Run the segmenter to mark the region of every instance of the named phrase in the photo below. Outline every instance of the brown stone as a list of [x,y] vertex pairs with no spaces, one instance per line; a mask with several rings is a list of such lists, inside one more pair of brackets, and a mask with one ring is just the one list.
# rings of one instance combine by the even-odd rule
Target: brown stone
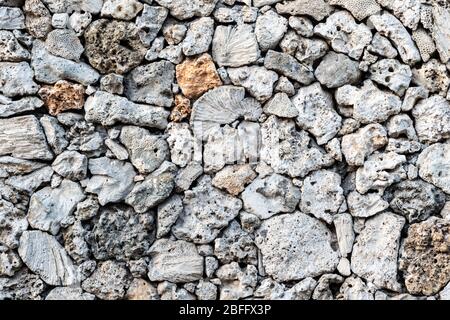
[[131,283],[129,288],[125,297],[128,300],[158,300],[158,296],[156,288],[151,284],[147,281],[143,279],[135,278]]
[[195,58],[188,58],[181,64],[176,66],[176,75],[178,83],[183,93],[187,98],[192,99],[197,98],[209,90],[222,85],[222,82],[218,74],[215,66],[209,54],[205,53]]
[[179,122],[186,118],[190,115],[191,111],[191,107],[190,100],[185,97],[184,96],[179,94],[175,96],[175,106],[172,110],[170,116],[170,120],[175,122]]
[[425,221],[420,223],[411,224],[401,252],[399,267],[404,273],[405,284],[407,289],[411,294],[424,295],[432,295],[438,293],[450,280],[450,221],[434,217],[432,217]]
[[256,174],[248,164],[243,165],[238,165],[228,166],[223,169],[217,173],[212,181],[213,186],[225,190],[232,195],[236,196],[242,192],[247,184],[251,182],[256,178]]
[[45,86],[40,89],[39,92],[40,97],[43,99],[45,104],[49,110],[50,115],[56,115],[64,111],[74,109],[82,109],[84,104],[84,96],[85,90],[83,86],[78,84],[74,84],[64,80],[60,80],[53,86]]

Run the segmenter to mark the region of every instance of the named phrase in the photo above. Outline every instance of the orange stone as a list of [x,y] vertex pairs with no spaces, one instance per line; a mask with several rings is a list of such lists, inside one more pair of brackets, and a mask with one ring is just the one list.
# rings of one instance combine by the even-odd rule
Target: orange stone
[[175,106],[172,110],[170,116],[170,120],[175,122],[179,122],[186,118],[190,115],[191,111],[191,109],[190,100],[180,94],[179,94],[175,96]]
[[192,99],[200,97],[201,95],[209,90],[222,85],[222,82],[218,74],[214,63],[209,54],[206,53],[194,58],[188,58],[181,64],[177,65],[176,70],[176,75],[178,83],[183,93],[187,98]]
[[50,114],[54,116],[64,111],[74,109],[82,109],[84,104],[84,96],[85,90],[83,86],[79,84],[74,84],[64,80],[59,80],[55,85],[51,86],[45,86],[40,89],[39,92],[40,97],[43,99],[44,103],[48,109]]

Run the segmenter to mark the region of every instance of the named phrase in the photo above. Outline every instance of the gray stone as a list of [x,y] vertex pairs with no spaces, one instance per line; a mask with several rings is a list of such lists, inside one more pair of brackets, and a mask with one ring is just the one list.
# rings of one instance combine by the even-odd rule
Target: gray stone
[[162,238],[170,232],[171,228],[177,220],[179,216],[183,210],[183,206],[182,197],[176,194],[175,194],[159,205],[157,209],[157,235],[156,233],[157,238]]
[[124,126],[121,131],[120,140],[127,149],[130,155],[131,162],[140,173],[147,174],[152,172],[158,168],[168,157],[169,153],[169,148],[168,144],[161,135],[153,135],[148,130],[134,126]]
[[217,4],[218,0],[155,0],[158,4],[170,10],[170,14],[174,17],[180,20],[185,20],[191,18],[195,16],[207,16],[211,14]]
[[172,63],[165,61],[159,61],[147,65],[136,67],[127,77],[126,75],[124,84],[126,96],[132,101],[145,103],[165,107],[170,107],[173,100],[173,96],[171,87],[174,80],[175,69]]
[[132,124],[141,126],[152,127],[160,129],[164,129],[167,125],[167,117],[169,116],[169,112],[160,107],[156,107],[140,104],[136,104],[130,101],[125,98],[101,91],[97,91],[94,95],[89,97],[85,103],[86,119],[88,121],[96,123],[100,123],[105,126],[111,126],[117,123]]
[[42,168],[25,175],[20,175],[12,176],[5,180],[5,183],[13,187],[17,190],[24,191],[30,193],[34,192],[36,190],[44,184],[50,182],[53,172],[52,167],[46,166]]
[[300,190],[287,178],[278,174],[273,174],[263,178],[256,178],[245,190],[242,194],[242,198],[245,210],[261,219],[266,219],[276,214],[280,213],[293,212],[300,200]]
[[8,97],[15,97],[20,96],[31,95],[36,94],[40,86],[33,81],[33,71],[30,66],[27,62],[11,63],[13,62],[0,62],[0,93]]
[[47,50],[44,43],[39,40],[35,40],[33,44],[31,65],[35,72],[36,80],[45,83],[51,84],[55,83],[59,80],[71,80],[86,85],[95,83],[99,78],[99,74],[91,67],[87,64],[82,62],[76,62],[52,55]]
[[260,227],[256,232],[256,236],[255,243],[261,251],[263,264],[266,272],[278,281],[283,281],[300,280],[305,278],[318,276],[325,273],[334,271],[339,261],[338,254],[331,246],[331,233],[325,225],[316,219],[299,212],[290,214],[277,215],[263,222]]
[[110,202],[119,202],[125,199],[125,198],[132,189],[134,184],[135,171],[130,163],[124,162],[117,160],[112,160],[103,156],[102,158],[93,159],[89,159],[89,170],[92,176],[86,183],[86,192],[97,194],[99,202],[102,206]]
[[44,133],[37,118],[31,114],[27,116],[23,116],[5,119],[0,119],[0,155],[11,155],[18,158],[28,159],[51,160],[53,156],[47,144]]
[[329,52],[322,60],[319,65],[314,72],[315,76],[320,83],[328,88],[335,88],[340,87],[346,84],[351,84],[356,82],[361,78],[361,73],[358,67],[358,63],[352,60],[343,54],[338,54],[333,52]]
[[40,122],[44,131],[47,141],[50,146],[55,154],[59,154],[63,152],[63,150],[67,147],[69,143],[65,137],[66,133],[63,127],[61,126],[56,118],[49,116],[45,115],[40,118]]
[[417,160],[417,164],[419,171],[419,176],[424,180],[432,184],[441,189],[446,193],[450,193],[450,180],[448,176],[446,168],[448,168],[450,164],[450,145],[448,144],[435,143],[423,150],[419,156]]
[[173,234],[179,239],[192,241],[195,243],[203,244],[212,242],[217,236],[222,228],[226,227],[230,221],[234,219],[238,214],[242,206],[241,200],[233,197],[218,190],[211,185],[211,178],[208,176],[203,176],[192,190],[185,192],[185,196],[183,200],[184,210],[172,229]]
[[382,59],[372,65],[369,69],[369,78],[374,81],[389,88],[399,96],[403,96],[405,92],[408,88],[411,80],[412,74],[410,67],[401,63],[394,59]]
[[12,99],[2,95],[0,95],[0,118],[9,117],[18,114],[26,112],[35,110],[40,108],[44,105],[43,101],[36,97],[25,97],[18,100],[12,100]]
[[56,238],[42,231],[25,231],[20,238],[20,245],[18,251],[21,258],[27,267],[49,285],[58,286],[69,286],[79,283],[77,271],[70,258],[64,248],[57,242]]
[[259,16],[256,21],[255,30],[255,34],[261,50],[265,51],[271,49],[275,49],[279,42],[287,31],[288,20],[272,11],[267,11],[267,12]]
[[174,181],[177,168],[172,162],[165,161],[158,169],[147,176],[143,182],[138,182],[127,196],[125,202],[130,205],[139,213],[143,213],[163,202],[163,201],[169,197],[175,185],[175,181]]
[[139,35],[142,42],[148,47],[153,41],[156,37],[168,15],[168,11],[166,8],[154,6],[150,6],[144,3],[144,7],[141,15],[136,18],[136,25],[139,29]]
[[299,82],[304,85],[307,85],[313,82],[314,78],[313,72],[309,66],[304,65],[300,63],[294,58],[288,54],[269,50],[264,60],[264,65],[267,69],[275,71],[291,79]]
[[246,67],[234,68],[228,68],[228,74],[233,84],[239,86],[246,88],[249,93],[260,102],[266,101],[272,96],[274,83],[278,80],[278,76],[275,72],[267,70],[266,68],[257,66],[253,66],[249,67],[245,66]]
[[33,194],[30,200],[30,206],[28,212],[28,221],[33,228],[49,232],[54,235],[58,233],[63,223],[75,210],[77,203],[84,200],[85,196],[82,191],[81,187],[76,183],[69,180],[63,180],[58,188],[54,189],[46,187]]
[[81,180],[85,178],[87,173],[87,168],[88,160],[86,156],[75,151],[65,151],[57,156],[52,164],[52,168],[60,175],[68,179],[75,180]]
[[85,293],[81,288],[77,287],[56,287],[49,292],[45,299],[46,300],[56,300],[60,301],[65,300],[94,300],[95,296],[89,293]]
[[190,24],[185,37],[182,45],[183,53],[187,56],[191,56],[203,53],[208,51],[212,41],[214,32],[214,20],[208,17],[203,17],[194,21]]
[[15,37],[11,31],[4,30],[0,30],[0,60],[2,61],[15,62],[19,62],[25,60],[29,60],[31,57],[29,51],[22,46]]
[[194,244],[180,240],[174,241],[166,239],[159,239],[154,243],[150,249],[150,253],[151,259],[149,264],[149,268],[148,276],[151,281],[169,281],[177,283],[181,283],[195,281],[201,279],[203,275],[203,259],[198,253]]
[[400,291],[401,287],[397,279],[397,260],[400,243],[400,234],[406,220],[402,217],[388,212],[380,214],[371,218],[366,221],[364,228],[356,239],[351,258],[351,268],[354,273],[380,287],[395,291]]
[[0,7],[0,29],[8,30],[21,29],[25,29],[25,18],[23,13],[21,9],[20,8],[6,7]]
[[110,16],[116,19],[125,20],[131,20],[137,16],[139,12],[143,9],[143,4],[135,0],[105,0],[103,4],[101,12],[101,16],[105,16],[109,17]]

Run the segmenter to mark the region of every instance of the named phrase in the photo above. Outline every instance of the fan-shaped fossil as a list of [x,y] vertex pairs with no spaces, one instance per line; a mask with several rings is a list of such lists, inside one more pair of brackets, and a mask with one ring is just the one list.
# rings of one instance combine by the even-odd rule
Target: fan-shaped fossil
[[216,29],[213,40],[212,49],[213,59],[221,66],[237,67],[246,65],[256,61],[260,57],[260,52],[256,38],[252,28],[250,25],[243,24],[235,27],[231,26],[218,26]]
[[223,124],[230,124],[242,116],[245,120],[256,121],[262,113],[262,109],[259,103],[254,98],[245,98],[245,89],[241,87],[229,86],[221,86],[206,93],[194,103],[190,121],[193,127],[195,136],[204,140],[206,139],[211,128],[219,126]]

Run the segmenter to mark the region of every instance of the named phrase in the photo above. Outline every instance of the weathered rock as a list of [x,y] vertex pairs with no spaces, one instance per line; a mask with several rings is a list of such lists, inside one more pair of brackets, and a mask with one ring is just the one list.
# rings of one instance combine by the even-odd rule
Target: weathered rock
[[291,214],[287,214],[275,216],[263,222],[261,226],[256,232],[256,236],[255,243],[261,251],[263,264],[266,272],[278,281],[284,281],[299,280],[308,277],[314,277],[334,270],[338,263],[338,254],[331,246],[331,233],[323,223],[300,212]]
[[109,17],[110,16],[116,19],[123,20],[131,20],[137,16],[139,12],[143,9],[144,5],[136,0],[105,0],[101,12],[101,16],[105,16]]
[[148,175],[143,182],[137,183],[125,199],[125,202],[130,205],[139,213],[143,213],[159,204],[169,197],[175,185],[175,181],[174,181],[177,168],[174,164],[166,161],[155,171]]
[[257,271],[256,267],[252,265],[248,265],[244,268],[241,268],[238,263],[234,262],[221,266],[217,271],[217,276],[221,281],[222,285],[221,287],[219,299],[222,300],[235,300],[242,299],[248,297],[252,295],[257,283]]
[[25,15],[25,24],[27,28],[31,35],[37,38],[42,38],[46,37],[51,30],[51,15],[49,11],[43,3],[39,0],[26,0],[23,8]]
[[74,31],[66,29],[58,29],[49,33],[46,39],[45,44],[48,51],[52,54],[70,60],[79,61],[84,49],[80,41],[76,35]]
[[224,231],[221,237],[216,239],[214,243],[214,254],[224,264],[233,262],[234,261],[242,263],[253,264],[257,264],[257,251],[252,238],[248,233],[242,230],[238,222],[232,221],[228,227]]
[[99,260],[115,259],[120,261],[132,259],[138,259],[143,256],[148,255],[150,247],[155,239],[155,228],[153,215],[149,213],[138,214],[129,207],[121,205],[113,205],[115,206],[101,208],[98,216],[94,221],[94,227],[89,238],[89,242],[91,246],[94,257]]
[[53,86],[44,86],[39,90],[39,94],[48,109],[50,114],[54,116],[64,111],[74,109],[82,109],[84,104],[84,95],[85,91],[83,86],[78,84],[73,84],[69,82],[64,80],[60,80]]
[[406,157],[403,155],[399,155],[393,152],[388,152],[384,153],[371,154],[364,164],[364,166],[359,168],[356,173],[356,189],[360,194],[365,194],[370,190],[384,191],[389,186],[406,178],[406,172],[402,165],[402,164],[406,162]]
[[412,74],[410,67],[407,65],[402,64],[396,60],[392,59],[383,59],[371,65],[369,71],[370,75],[369,78],[374,81],[389,88],[398,95],[402,96],[408,88],[411,80]]
[[335,88],[340,87],[346,84],[351,84],[356,82],[361,78],[361,73],[358,67],[358,63],[352,60],[343,54],[338,54],[333,52],[329,52],[322,60],[321,62],[314,72],[315,76],[320,83],[328,88]]
[[399,268],[403,273],[407,290],[412,294],[423,295],[432,295],[437,293],[446,285],[450,278],[450,271],[449,264],[450,256],[449,252],[448,235],[450,231],[450,223],[446,220],[432,217],[423,222],[413,224],[408,228],[408,233],[402,245],[399,263]]
[[0,29],[7,30],[24,29],[25,27],[25,18],[23,13],[21,9],[20,8],[6,7],[2,7],[4,6],[0,7],[0,17],[3,17],[0,21]]
[[103,4],[103,0],[42,0],[48,7],[51,12],[56,13],[68,12],[69,14],[75,11],[82,11],[94,14],[100,13]]
[[353,166],[359,166],[363,165],[365,160],[375,151],[388,144],[387,133],[384,127],[379,124],[370,124],[357,130],[357,132],[343,136],[341,145],[343,154],[347,163]]
[[175,194],[165,201],[158,206],[157,211],[157,235],[156,233],[157,238],[161,238],[169,233],[173,225],[177,220],[179,216],[183,210],[183,205],[181,196]]
[[381,9],[380,5],[378,4],[376,0],[360,1],[362,0],[330,0],[328,4],[335,6],[335,5],[340,6],[351,12],[352,15],[358,20],[362,20],[374,14],[378,13]]
[[413,65],[421,60],[420,53],[410,35],[406,29],[398,19],[387,11],[382,11],[382,12],[369,16],[368,23],[374,26],[377,31],[382,35],[387,37],[393,42],[397,49],[401,58],[406,64]]
[[316,25],[314,29],[314,33],[319,35],[329,41],[332,47],[336,52],[348,54],[348,56],[355,59],[359,59],[361,56],[365,47],[372,41],[372,35],[369,28],[363,24],[357,24],[349,13],[345,11],[339,11],[334,13],[327,18],[326,22]]
[[307,0],[295,0],[293,1],[285,1],[281,4],[276,4],[276,9],[279,13],[283,14],[298,15],[307,15],[313,17],[315,20],[320,21],[322,20],[330,14],[333,8],[324,0],[319,0],[312,3]]
[[166,134],[168,134],[167,141],[170,149],[171,157],[171,161],[175,164],[181,167],[185,167],[192,159],[192,155],[194,147],[194,139],[191,131],[188,124],[184,123],[176,123],[172,122],[167,126]]
[[136,26],[138,27],[139,31],[138,31],[140,39],[145,46],[150,46],[153,41],[156,37],[168,15],[168,11],[166,8],[154,6],[150,6],[146,4],[144,4],[143,10],[141,15],[136,18]]
[[217,236],[222,228],[226,227],[230,221],[234,219],[238,214],[242,206],[241,200],[226,194],[212,187],[210,176],[204,176],[198,182],[196,187],[189,191],[185,192],[185,196],[183,200],[184,210],[176,223],[172,229],[173,234],[179,239],[192,241],[195,243],[208,243],[213,241]]
[[321,149],[311,144],[311,139],[305,131],[296,131],[295,124],[292,120],[281,120],[271,115],[262,125],[261,130],[262,147],[260,152],[262,160],[269,164],[278,174],[287,174],[292,177],[304,177],[310,172],[333,164],[334,160]]
[[33,71],[30,66],[27,62],[14,63],[10,62],[0,62],[0,93],[8,97],[14,97],[28,95],[32,95],[36,93],[40,86],[33,81]]
[[293,185],[291,181],[283,176],[278,174],[274,174],[263,178],[258,178],[249,185],[242,194],[242,198],[244,205],[244,209],[250,213],[252,213],[261,219],[266,219],[276,214],[280,213],[293,212],[300,200],[300,191],[297,187]]
[[20,270],[12,277],[0,277],[0,288],[2,288],[0,295],[0,299],[5,300],[9,299],[12,300],[42,300],[42,295],[45,289],[45,283],[36,275],[30,272],[25,267]]
[[28,228],[28,224],[25,212],[23,210],[19,210],[14,204],[5,200],[0,200],[0,243],[12,249],[19,247],[19,239],[22,233]]
[[391,199],[389,199],[391,208],[395,212],[405,216],[410,223],[426,220],[431,215],[440,212],[445,202],[445,194],[436,187],[421,180],[407,180],[395,185]]
[[375,288],[369,284],[364,283],[363,280],[355,276],[347,278],[341,286],[340,291],[338,297],[344,300],[374,300],[374,294]]
[[212,55],[215,62],[220,66],[238,67],[250,64],[256,61],[259,57],[260,53],[256,37],[251,26],[246,24],[242,24],[235,27],[231,26],[218,26],[215,31],[212,43]]
[[9,250],[5,252],[0,252],[0,276],[5,276],[11,277],[20,269],[22,265],[22,260],[21,262],[20,258],[15,251]]
[[24,191],[30,194],[36,190],[40,187],[45,183],[50,182],[53,172],[52,168],[48,166],[42,168],[32,172],[30,174],[18,176],[12,176],[5,180],[5,183],[13,187],[17,190]]
[[430,60],[431,56],[436,50],[436,46],[433,40],[433,39],[425,29],[419,28],[417,30],[413,31],[412,36],[412,38],[417,46],[419,50],[421,57],[424,62],[428,62]]
[[30,115],[4,119],[0,119],[0,155],[11,155],[14,157],[26,159],[52,160],[53,156],[46,142],[44,133],[37,118],[34,116]]
[[151,281],[165,281],[165,280],[177,283],[181,283],[195,281],[201,279],[203,275],[203,259],[198,253],[195,245],[181,240],[174,241],[166,239],[159,239],[154,243],[150,249],[150,253],[151,259],[149,265],[149,271],[148,276]]
[[112,160],[103,156],[102,158],[93,159],[89,159],[89,170],[92,176],[86,183],[86,192],[97,194],[100,205],[104,205],[110,202],[118,202],[124,200],[133,187],[134,183],[135,172],[131,164],[117,160]]
[[447,27],[447,22],[450,18],[450,11],[446,8],[437,5],[432,6],[432,19],[433,23],[432,28],[432,36],[436,44],[436,48],[439,54],[442,63],[447,63],[450,58],[450,41],[448,40],[450,35],[450,31]]
[[169,150],[168,143],[159,135],[152,135],[148,130],[134,126],[124,126],[121,131],[120,140],[127,149],[130,155],[131,162],[139,172],[145,174],[150,173],[159,167],[168,156]]
[[101,91],[97,91],[94,95],[89,97],[85,104],[86,120],[91,122],[100,123],[105,126],[111,126],[117,123],[131,124],[136,125],[164,129],[167,125],[167,117],[169,116],[169,112],[160,107],[156,107],[140,104],[136,104],[130,101],[125,98]]
[[165,61],[159,61],[144,66],[140,66],[134,69],[129,75],[125,77],[125,94],[130,100],[164,107],[170,107],[173,101],[173,98],[171,86],[174,79],[175,69],[172,63]]
[[273,70],[291,79],[299,82],[302,84],[307,85],[313,82],[314,76],[312,70],[307,66],[300,63],[294,58],[288,54],[275,51],[269,50],[265,57],[264,64],[265,67],[270,70]]
[[[335,227],[337,240],[339,246],[339,250],[342,256],[345,257],[352,252],[353,245],[355,238],[352,216],[347,213],[341,213],[343,214],[338,214],[334,216],[333,221]],[[341,259],[340,265],[342,261],[346,261]],[[338,268],[339,271],[339,265]]]
[[272,99],[267,102],[264,107],[264,112],[270,115],[272,114],[278,117],[287,118],[293,118],[297,117],[299,113],[297,109],[291,101],[288,95],[284,92],[279,92],[274,95]]
[[392,115],[399,113],[401,108],[401,101],[399,97],[393,94],[378,89],[370,80],[366,80],[361,88],[353,87],[355,86],[346,85],[337,89],[335,95],[336,100],[339,105],[353,106],[353,118],[365,124],[375,122],[383,122],[389,118]]
[[203,17],[194,21],[190,24],[185,37],[182,45],[183,49],[183,53],[187,56],[191,56],[207,52],[211,44],[214,32],[214,20],[208,17]]
[[446,67],[435,59],[432,59],[425,64],[423,64],[419,69],[413,69],[413,82],[422,87],[426,89],[432,93],[437,93],[445,97],[450,84],[450,78]]
[[419,169],[419,176],[424,180],[432,184],[441,189],[446,193],[450,193],[450,181],[447,172],[446,168],[450,165],[450,145],[448,144],[435,143],[423,150],[419,156],[417,160],[417,165]]
[[0,60],[2,61],[15,62],[19,62],[25,60],[29,60],[31,57],[29,51],[22,46],[15,37],[11,31],[4,30],[0,30]]
[[74,211],[78,202],[82,201],[85,197],[80,186],[76,183],[68,180],[63,180],[61,184],[58,188],[54,189],[46,187],[33,194],[30,200],[30,206],[28,212],[28,221],[33,228],[49,232],[54,235],[56,235],[60,229],[61,225]]
[[18,251],[21,258],[27,267],[33,272],[39,275],[39,277],[49,285],[58,286],[70,286],[78,283],[78,275],[74,265],[64,249],[53,236],[41,231],[25,231],[20,238],[20,245]]
[[60,301],[65,300],[94,300],[95,296],[89,293],[85,293],[81,288],[77,287],[56,287],[49,292],[45,299],[46,300],[56,300]]
[[344,199],[343,190],[340,185],[341,183],[341,177],[336,173],[325,170],[318,170],[305,178],[302,187],[302,196],[300,205],[300,209],[305,213],[311,214],[317,218],[325,221],[330,224],[333,220],[333,215],[338,213],[344,203]]
[[261,50],[265,51],[271,49],[275,49],[281,39],[287,30],[288,20],[272,11],[268,11],[262,15],[260,15],[256,21],[255,30],[255,34]]
[[216,174],[212,181],[212,185],[220,189],[225,190],[232,195],[236,196],[244,190],[246,185],[253,181],[256,177],[256,173],[252,170],[251,166],[247,164],[237,165],[227,166]]
[[104,300],[115,300],[123,298],[126,289],[129,285],[130,277],[123,263],[121,263],[111,260],[99,263],[97,268],[91,276],[82,282],[82,289],[93,294],[97,297]]
[[36,80],[44,83],[51,84],[55,83],[59,80],[71,80],[86,85],[95,83],[99,78],[99,74],[94,69],[84,62],[76,62],[52,55],[47,50],[44,43],[39,40],[35,40],[33,44],[31,64],[35,72],[35,76]]
[[66,134],[64,128],[61,126],[56,118],[44,115],[44,116],[40,118],[40,122],[44,131],[48,143],[52,149],[55,154],[59,154],[63,152],[63,150],[67,147],[69,143],[65,136]]
[[234,85],[241,86],[247,89],[250,94],[259,101],[263,102],[267,100],[272,96],[274,83],[278,80],[278,75],[274,71],[270,71],[263,67],[256,66],[246,67],[234,68],[229,68],[228,73],[231,80]]
[[155,0],[158,4],[170,10],[170,14],[174,17],[180,20],[185,20],[191,18],[195,16],[207,16],[211,14],[217,4],[218,0]]
[[299,89],[297,94],[292,98],[292,102],[298,111],[298,115],[295,122],[299,125],[299,127],[308,131],[315,136],[316,140],[319,145],[323,145],[333,138],[338,132],[341,126],[341,118],[334,109],[334,104],[332,95],[324,90],[322,88],[318,82],[317,82],[307,87],[304,87]]
[[145,47],[140,41],[138,33],[138,29],[135,24],[127,22],[114,20],[100,19],[91,23],[84,34],[85,44],[85,53],[91,65],[102,73],[112,73],[124,74],[140,64],[144,58],[146,51]]
[[43,101],[36,97],[25,97],[18,100],[13,100],[5,96],[0,95],[0,118],[8,117],[25,112],[32,111],[38,109],[44,105]]
[[183,63],[176,66],[176,75],[177,81],[183,93],[187,98],[192,99],[200,97],[201,95],[209,90],[222,85],[222,82],[218,74],[215,66],[209,54],[206,53],[198,57],[192,58],[187,58]]
[[382,196],[377,193],[373,193],[361,194],[356,191],[353,191],[348,194],[347,198],[347,202],[350,213],[355,217],[359,217],[366,218],[374,215],[378,213],[383,211],[389,207],[389,203],[383,200]]
[[191,185],[203,172],[203,168],[201,164],[195,162],[191,162],[184,168],[180,169],[175,179],[176,189],[178,191],[183,191],[188,190]]
[[371,44],[367,47],[368,51],[387,58],[394,58],[398,55],[397,50],[393,47],[391,43],[388,39],[377,32],[373,37],[372,40]]
[[397,260],[400,243],[400,234],[405,222],[404,218],[388,212],[380,214],[369,219],[365,223],[364,228],[356,239],[351,258],[351,268],[354,273],[380,287],[395,291],[400,291],[401,287],[397,278]]
[[159,298],[156,288],[146,280],[138,278],[134,278],[131,283],[127,291],[125,298],[127,300],[158,300]]

